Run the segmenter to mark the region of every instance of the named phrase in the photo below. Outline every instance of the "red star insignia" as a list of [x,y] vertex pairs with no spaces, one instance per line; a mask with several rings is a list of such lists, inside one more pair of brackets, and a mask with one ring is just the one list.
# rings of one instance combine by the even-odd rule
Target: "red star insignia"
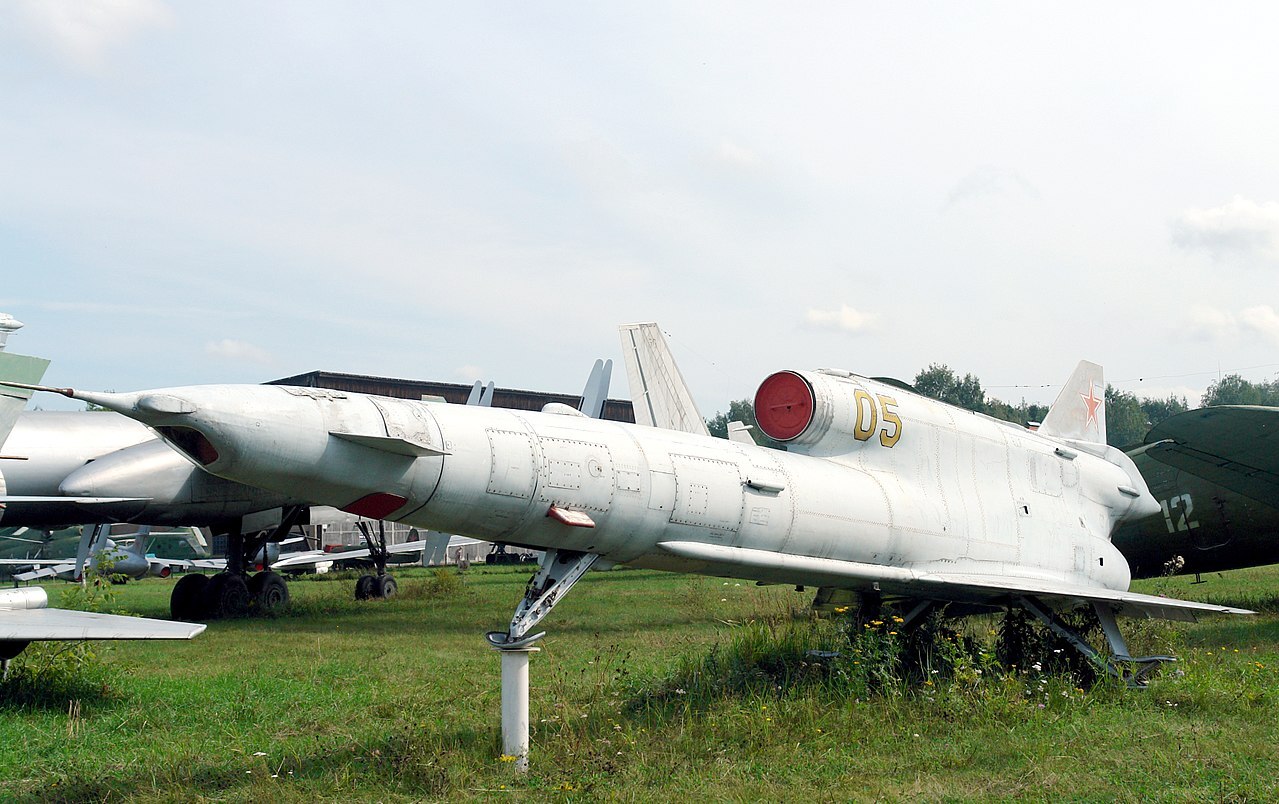
[[1086,426],[1098,423],[1097,414],[1103,403],[1104,397],[1096,397],[1094,385],[1090,383],[1089,393],[1086,395],[1080,394],[1087,408]]

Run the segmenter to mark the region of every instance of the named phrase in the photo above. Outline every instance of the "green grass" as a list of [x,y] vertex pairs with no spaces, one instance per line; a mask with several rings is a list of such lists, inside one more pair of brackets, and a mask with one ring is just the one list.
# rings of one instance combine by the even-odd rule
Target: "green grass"
[[[291,582],[294,610],[276,619],[216,622],[192,643],[98,643],[77,673],[45,672],[46,687],[38,697],[15,688],[20,672],[0,690],[0,800],[393,801],[510,797],[525,799],[941,799],[1268,800],[1279,798],[1279,616],[1273,603],[1257,618],[1213,618],[1197,624],[1121,621],[1134,652],[1173,652],[1181,658],[1142,693],[1103,683],[1084,693],[1067,678],[1034,673],[957,672],[952,679],[891,681],[867,687],[810,680],[810,669],[782,675],[755,672],[772,651],[802,651],[831,635],[799,616],[812,594],[715,579],[619,570],[588,575],[544,623],[549,635],[531,662],[532,768],[524,778],[500,759],[498,655],[484,644],[482,632],[505,626],[530,574],[528,568],[478,568],[459,585],[439,582],[428,570],[399,570],[401,597],[389,602],[355,603],[353,575]],[[1279,598],[1279,567],[1210,576],[1202,586],[1175,579],[1140,583],[1141,591],[1256,605]],[[147,580],[122,587],[115,605],[147,616],[166,616],[171,581]],[[48,661],[48,650],[24,653],[14,665]],[[989,640],[990,620],[971,621],[978,640]]]

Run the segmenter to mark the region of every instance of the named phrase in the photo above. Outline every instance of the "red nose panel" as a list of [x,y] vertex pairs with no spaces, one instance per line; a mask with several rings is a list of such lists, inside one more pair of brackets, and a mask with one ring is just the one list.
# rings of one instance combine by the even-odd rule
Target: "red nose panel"
[[369,519],[383,519],[404,505],[408,501],[404,497],[389,493],[380,492],[367,495],[342,508],[342,510]]
[[800,435],[810,423],[814,414],[814,396],[808,382],[799,375],[789,371],[773,373],[762,382],[756,394],[754,408],[758,425],[765,434],[776,441],[788,441]]

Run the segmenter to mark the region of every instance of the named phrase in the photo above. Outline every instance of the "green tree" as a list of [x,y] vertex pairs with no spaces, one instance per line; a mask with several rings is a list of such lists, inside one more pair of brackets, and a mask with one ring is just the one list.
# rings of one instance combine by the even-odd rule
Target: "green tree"
[[1120,391],[1108,384],[1105,393],[1105,409],[1107,436],[1107,444],[1122,448],[1140,443],[1149,429],[1149,422],[1141,403],[1134,394]]
[[740,421],[751,427],[750,434],[758,445],[777,449],[786,450],[784,445],[770,438],[759,429],[754,412],[752,400],[744,399],[729,402],[729,409],[727,413],[720,412],[710,419],[705,421],[711,436],[728,439],[728,423],[734,421]]
[[1186,398],[1170,395],[1165,399],[1141,398],[1140,405],[1146,417],[1148,424],[1152,427],[1172,416],[1189,410]]
[[1254,383],[1244,379],[1239,374],[1228,374],[1210,385],[1202,399],[1202,406],[1231,405],[1264,405],[1275,406],[1279,405],[1279,381]]
[[918,372],[913,383],[916,393],[970,410],[985,413],[987,406],[984,393],[979,380],[970,373],[961,378],[946,365],[933,363],[925,370]]
[[1035,404],[1028,404],[1024,399],[1016,406],[991,397],[986,400],[986,414],[995,418],[1025,426],[1032,422],[1041,422],[1048,410],[1047,406]]

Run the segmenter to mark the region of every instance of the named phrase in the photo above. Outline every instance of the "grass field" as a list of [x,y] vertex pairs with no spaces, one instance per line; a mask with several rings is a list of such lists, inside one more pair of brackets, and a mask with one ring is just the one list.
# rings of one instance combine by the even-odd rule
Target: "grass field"
[[[915,681],[888,680],[872,689],[828,683],[780,683],[761,673],[739,688],[706,675],[707,659],[832,628],[794,617],[812,598],[791,589],[622,569],[587,576],[544,623],[550,634],[531,663],[532,772],[520,778],[500,755],[498,656],[483,643],[482,632],[504,626],[529,577],[525,568],[477,568],[456,583],[425,570],[398,571],[402,596],[390,602],[355,603],[353,576],[292,582],[293,610],[277,619],[216,622],[191,643],[123,643],[93,646],[97,656],[69,675],[61,648],[30,649],[14,665],[27,665],[0,689],[0,800],[405,801],[440,799],[806,800],[889,799],[1279,800],[1279,567],[1215,575],[1199,586],[1178,578],[1138,584],[1139,589],[1261,608],[1257,616],[1178,624],[1122,621],[1134,652],[1171,652],[1181,657],[1142,692],[1103,682],[1085,692],[1066,677],[969,664],[960,672]],[[116,606],[148,616],[166,616],[170,581],[148,580],[121,588]],[[989,639],[990,620],[971,621],[977,640]],[[36,695],[24,681],[34,677],[46,685]]]

